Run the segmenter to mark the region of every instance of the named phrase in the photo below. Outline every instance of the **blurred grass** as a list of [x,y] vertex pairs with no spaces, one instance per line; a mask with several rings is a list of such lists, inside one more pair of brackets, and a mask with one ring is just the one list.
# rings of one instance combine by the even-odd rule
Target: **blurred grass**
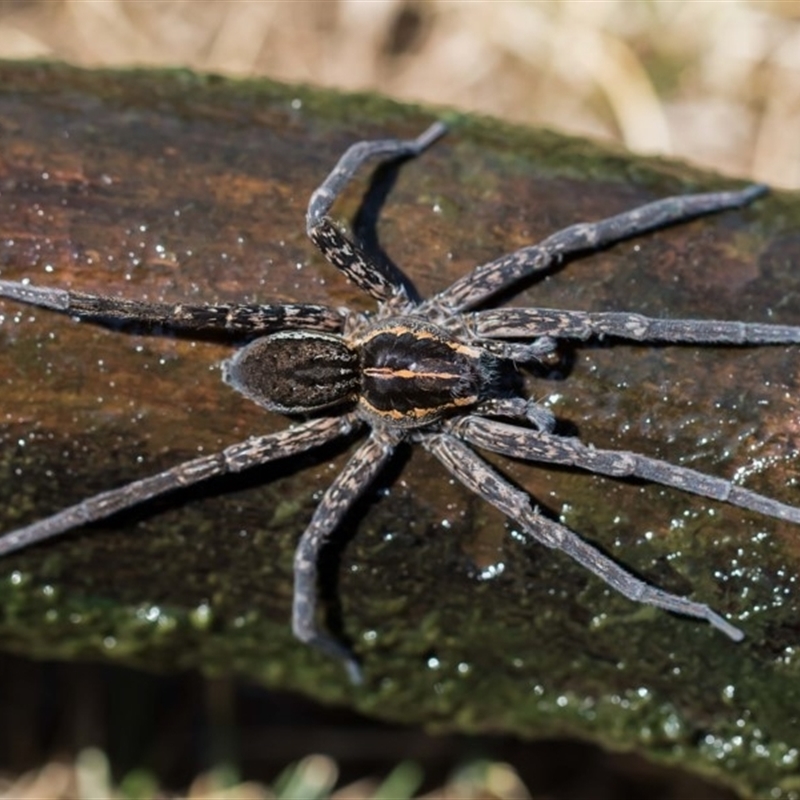
[[421,769],[412,762],[402,762],[382,781],[366,779],[337,788],[338,770],[335,761],[324,755],[310,755],[287,767],[270,787],[251,781],[239,782],[231,772],[222,768],[199,775],[185,793],[177,795],[163,791],[153,776],[142,771],[130,774],[117,787],[112,783],[110,766],[104,754],[95,747],[80,752],[74,763],[54,761],[37,770],[15,778],[0,778],[0,800],[176,800],[180,797],[186,800],[337,800],[404,800],[415,797],[425,800],[526,800],[531,797],[512,768],[503,762],[475,761],[455,771],[447,783],[437,790],[416,795],[422,780]]
[[261,75],[292,82],[305,82],[347,90],[374,90],[400,99],[455,106],[526,123],[619,142],[634,151],[675,156],[730,174],[747,176],[787,188],[800,188],[800,3],[790,0],[724,0],[718,3],[689,0],[580,0],[475,2],[471,0],[312,0],[308,2],[232,2],[209,0],[0,0],[0,58],[47,57],[85,66],[177,65],[234,75]]

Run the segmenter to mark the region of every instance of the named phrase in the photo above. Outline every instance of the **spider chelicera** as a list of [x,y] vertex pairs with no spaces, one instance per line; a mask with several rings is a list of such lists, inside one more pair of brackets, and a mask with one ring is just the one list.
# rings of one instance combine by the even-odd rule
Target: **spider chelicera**
[[361,679],[359,665],[347,646],[319,630],[315,621],[318,553],[356,499],[368,488],[402,441],[421,444],[464,484],[506,514],[520,530],[546,546],[563,551],[629,599],[704,620],[737,642],[744,633],[706,605],[648,585],[564,526],[540,514],[526,493],[513,486],[474,452],[475,447],[530,461],[570,465],[600,474],[643,479],[800,524],[800,510],[718,478],[630,452],[597,449],[557,433],[551,411],[521,394],[515,364],[540,361],[551,355],[558,340],[609,336],[641,342],[756,345],[800,343],[800,327],[726,321],[652,319],[631,313],[591,313],[533,308],[471,311],[497,293],[572,254],[604,247],[623,239],[697,216],[746,205],[767,191],[755,184],[742,190],[666,198],[598,222],[572,225],[533,245],[484,264],[428,300],[421,300],[402,274],[389,265],[371,258],[327,216],[332,204],[358,168],[369,159],[402,160],[419,155],[446,131],[438,122],[414,140],[362,141],[350,147],[308,202],[307,233],[326,259],[378,302],[376,313],[364,314],[312,304],[200,305],[146,303],[0,280],[0,296],[84,318],[156,325],[167,330],[235,332],[253,338],[222,365],[225,382],[268,410],[306,418],[281,432],[255,437],[96,496],[0,537],[0,556],[114,514],[179,487],[301,453],[366,426],[370,433],[325,493],[299,543],[294,560],[293,634],[342,660],[353,682]]

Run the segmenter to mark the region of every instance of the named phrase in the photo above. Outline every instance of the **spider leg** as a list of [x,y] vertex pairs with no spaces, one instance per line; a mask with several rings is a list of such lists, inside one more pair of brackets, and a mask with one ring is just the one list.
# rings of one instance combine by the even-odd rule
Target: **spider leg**
[[314,419],[277,433],[252,437],[243,442],[232,445],[218,453],[199,457],[157,474],[96,495],[39,521],[0,536],[0,557],[65,533],[73,529],[107,517],[178,488],[186,487],[218,475],[235,472],[306,451],[347,434],[359,424],[355,416],[351,414],[346,416]]
[[326,179],[313,193],[310,199],[306,218],[307,234],[328,261],[340,270],[361,289],[380,301],[386,301],[393,297],[407,298],[404,278],[391,265],[372,261],[357,243],[348,238],[328,215],[333,203],[359,168],[369,159],[394,160],[415,157],[425,150],[446,132],[446,127],[438,121],[417,138],[412,140],[394,139],[358,142],[349,147]]
[[535,426],[538,430],[551,433],[555,430],[556,420],[551,411],[533,400],[520,397],[511,397],[507,398],[489,398],[480,402],[473,410],[473,415],[493,417],[507,417],[527,422]]
[[576,466],[590,472],[618,477],[636,477],[736,506],[751,510],[779,519],[800,523],[800,507],[790,506],[734,484],[729,481],[657,459],[626,451],[603,450],[586,445],[576,438],[560,436],[544,430],[533,430],[474,416],[465,416],[452,421],[448,427],[462,439],[477,447],[521,459]]
[[657,342],[753,345],[800,343],[800,326],[791,326],[734,321],[659,319],[646,317],[635,313],[617,312],[587,312],[534,308],[505,308],[494,310],[475,312],[468,315],[469,330],[478,337],[499,338],[553,337],[586,340],[592,337],[612,336],[635,341]]
[[317,597],[317,570],[319,553],[348,510],[372,482],[393,453],[396,440],[381,436],[373,432],[372,436],[357,450],[325,493],[297,547],[294,560],[294,591],[292,624],[294,635],[299,639],[341,660],[353,684],[361,684],[362,677],[358,663],[348,648],[342,643],[319,631],[315,620]]
[[557,343],[554,338],[547,336],[539,337],[529,344],[513,343],[498,341],[494,341],[475,330],[471,330],[478,340],[480,346],[502,358],[521,363],[541,362],[545,358],[556,351]]
[[700,216],[746,205],[767,192],[767,186],[752,185],[742,190],[668,197],[593,223],[579,223],[556,232],[538,244],[529,246],[480,266],[430,299],[427,304],[459,312],[476,305],[521,279],[545,270],[569,255],[605,247],[622,240]]
[[28,304],[64,313],[79,318],[100,320],[120,324],[135,324],[160,327],[176,331],[214,331],[264,335],[275,331],[295,328],[334,332],[341,331],[343,324],[342,313],[325,306],[309,304],[272,304],[268,305],[226,304],[212,304],[202,305],[151,303],[97,295],[49,287],[34,286],[24,283],[0,280],[0,296]]
[[743,633],[707,606],[656,588],[635,577],[596,548],[567,528],[544,517],[532,508],[529,496],[506,481],[468,447],[450,434],[431,435],[422,441],[424,446],[438,458],[450,472],[470,489],[496,507],[518,524],[523,531],[544,545],[564,552],[616,590],[631,600],[681,614],[705,620],[733,640],[738,641],[743,638]]

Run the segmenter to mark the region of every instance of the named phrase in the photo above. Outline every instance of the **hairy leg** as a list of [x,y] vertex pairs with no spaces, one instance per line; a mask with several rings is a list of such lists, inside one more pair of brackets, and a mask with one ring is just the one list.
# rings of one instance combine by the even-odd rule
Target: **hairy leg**
[[505,308],[468,314],[468,329],[477,336],[489,339],[546,337],[585,340],[594,337],[612,336],[633,341],[682,343],[755,345],[800,343],[800,326],[790,326],[736,321],[664,319],[650,318],[635,313],[617,312],[586,312],[536,308]]
[[239,471],[306,451],[347,434],[358,424],[353,414],[348,416],[315,419],[278,433],[252,437],[245,441],[228,447],[218,453],[197,458],[157,474],[99,494],[27,526],[0,536],[0,557],[12,552],[60,535],[89,523],[100,520],[176,489],[189,486],[217,475]]
[[[465,419],[471,419],[474,415],[490,417],[505,417],[527,422],[533,425],[540,431],[552,432],[555,428],[556,422],[554,415],[545,407],[537,403],[533,400],[520,397],[511,397],[509,398],[490,398],[480,402]],[[450,422],[449,427],[456,431],[455,422]]]
[[315,190],[310,199],[306,218],[307,234],[328,261],[339,269],[363,290],[380,301],[386,301],[393,297],[407,297],[403,277],[387,264],[372,262],[356,242],[351,241],[328,215],[332,205],[358,169],[368,160],[379,158],[384,161],[415,157],[425,150],[447,131],[443,123],[435,123],[416,139],[410,140],[394,139],[358,142],[348,149],[322,184]]
[[271,304],[267,305],[227,304],[214,304],[202,305],[151,303],[97,295],[61,289],[0,280],[0,296],[84,319],[93,319],[118,324],[156,326],[175,331],[221,331],[234,333],[263,335],[280,330],[300,329],[339,332],[343,325],[343,316],[336,310],[325,306],[309,304]]
[[517,523],[525,533],[546,546],[561,550],[626,597],[634,601],[704,620],[735,641],[743,639],[743,633],[707,606],[656,588],[635,577],[596,548],[565,527],[542,516],[532,508],[529,496],[506,481],[468,447],[451,435],[431,435],[423,444],[445,465],[449,471],[470,489],[493,505]]
[[325,493],[299,543],[295,552],[294,569],[293,632],[297,638],[341,660],[352,682],[358,684],[362,679],[360,668],[353,655],[344,644],[319,631],[316,621],[318,562],[320,551],[351,506],[370,485],[394,451],[394,443],[374,433],[354,454]]
[[735,485],[729,481],[632,452],[605,450],[586,445],[577,438],[559,436],[545,430],[533,430],[475,416],[466,416],[453,421],[448,427],[457,435],[474,446],[516,458],[579,467],[590,472],[618,477],[635,477],[761,513],[776,518],[800,523],[800,507],[788,505]]
[[767,186],[752,185],[742,190],[679,196],[665,198],[596,222],[575,224],[553,234],[538,244],[529,246],[480,266],[432,298],[428,303],[457,312],[473,307],[525,277],[545,270],[569,255],[605,247],[625,239],[700,216],[746,205],[767,192]]

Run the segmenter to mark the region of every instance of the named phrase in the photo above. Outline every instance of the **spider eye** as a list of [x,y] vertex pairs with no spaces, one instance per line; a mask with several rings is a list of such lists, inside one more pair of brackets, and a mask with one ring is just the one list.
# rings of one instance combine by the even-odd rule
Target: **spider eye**
[[257,339],[241,349],[223,364],[223,378],[231,386],[258,404],[274,411],[291,414],[302,414],[354,401],[358,390],[358,359],[342,338],[333,334],[299,331],[286,331]]

